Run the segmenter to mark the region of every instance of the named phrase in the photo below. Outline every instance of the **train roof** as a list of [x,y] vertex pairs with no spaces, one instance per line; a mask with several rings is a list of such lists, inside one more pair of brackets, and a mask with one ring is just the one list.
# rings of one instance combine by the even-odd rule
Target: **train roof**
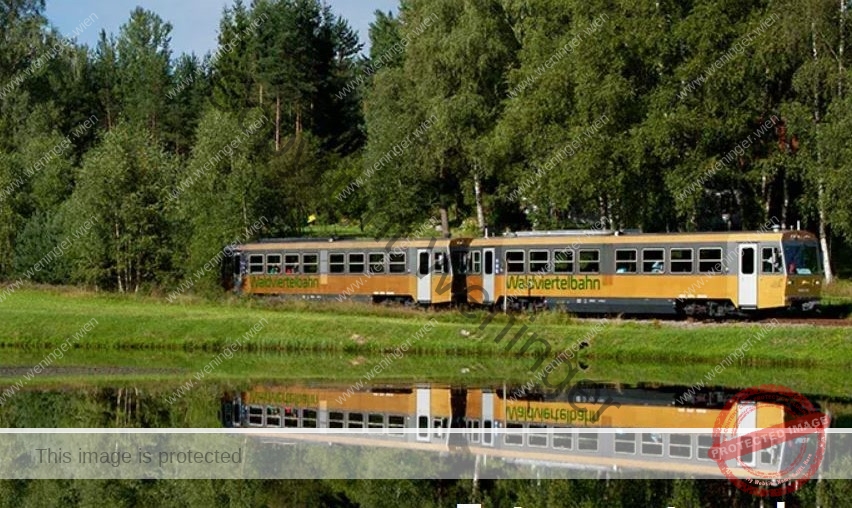
[[446,247],[452,244],[467,243],[470,239],[459,239],[432,238],[414,239],[405,238],[393,239],[367,239],[347,238],[343,239],[335,238],[318,238],[314,239],[264,239],[257,242],[244,244],[240,246],[238,250],[245,251],[290,250],[311,250],[355,249],[366,250],[370,249],[379,251],[396,249],[439,247]]
[[243,251],[343,249],[376,250],[460,246],[484,247],[491,246],[554,245],[588,244],[592,245],[605,244],[658,244],[676,241],[694,243],[722,243],[788,241],[816,241],[816,236],[807,231],[797,230],[773,230],[706,232],[646,233],[628,231],[574,230],[546,231],[514,232],[498,236],[483,238],[474,238],[462,237],[450,239],[440,238],[426,238],[414,239],[408,238],[390,239],[320,238],[264,239],[257,242],[244,244],[238,249]]
[[693,243],[728,243],[782,241],[815,241],[816,237],[810,232],[798,230],[772,230],[704,232],[647,233],[589,230],[587,231],[555,232],[548,231],[508,233],[500,237],[478,238],[471,241],[471,246],[486,246],[527,245],[531,243],[542,245],[591,244],[660,244],[676,242]]

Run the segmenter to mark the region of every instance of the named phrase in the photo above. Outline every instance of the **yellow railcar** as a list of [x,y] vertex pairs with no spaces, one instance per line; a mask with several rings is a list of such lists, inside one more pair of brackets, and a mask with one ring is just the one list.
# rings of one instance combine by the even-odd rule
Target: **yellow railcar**
[[450,250],[461,240],[434,239],[403,242],[359,240],[274,240],[242,245],[237,253],[233,276],[238,290],[248,294],[316,299],[415,302],[422,304],[444,304],[460,298],[464,300],[464,295],[454,294],[453,275],[450,263]]
[[805,231],[779,231],[655,234],[629,234],[601,231],[574,231],[517,233],[502,237],[407,241],[329,240],[268,241],[240,246],[234,272],[237,288],[247,294],[284,296],[308,299],[322,299],[414,302],[428,305],[465,302],[471,305],[562,308],[577,313],[616,313],[726,316],[773,309],[798,308],[809,310],[820,301],[822,266],[816,237]]
[[[731,393],[703,391],[681,404],[682,391],[616,387],[605,385],[587,386],[552,399],[529,393],[516,399],[514,392],[491,388],[457,388],[420,385],[363,389],[295,387],[279,388],[256,387],[239,395],[223,398],[222,416],[224,426],[305,429],[347,429],[332,437],[327,433],[301,435],[299,439],[365,446],[391,446],[396,448],[446,450],[446,445],[466,447],[470,453],[506,458],[609,467],[652,469],[718,474],[718,466],[711,458],[714,428]],[[781,403],[743,401],[727,409],[737,417],[725,419],[728,434],[773,427],[784,428],[793,417]],[[778,470],[792,456],[783,443],[742,455],[742,462],[761,469]],[[830,426],[830,416],[824,415],[824,425]]]
[[823,269],[816,238],[806,231],[779,231],[659,234],[622,234],[610,232],[544,232],[475,239],[454,249],[455,266],[471,304],[560,307],[573,312],[675,314],[721,316],[761,310],[795,307],[809,309],[819,302]]

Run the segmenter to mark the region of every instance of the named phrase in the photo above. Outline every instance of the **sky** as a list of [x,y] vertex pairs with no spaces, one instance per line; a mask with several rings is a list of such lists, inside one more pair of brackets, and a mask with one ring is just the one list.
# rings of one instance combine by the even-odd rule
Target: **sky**
[[[79,42],[94,46],[102,29],[117,34],[121,25],[126,22],[131,12],[137,5],[152,11],[173,24],[171,47],[174,57],[184,52],[194,52],[200,56],[216,48],[218,27],[223,7],[231,4],[232,0],[46,0],[46,18],[64,35],[69,34],[92,14],[93,23],[78,36]],[[324,0],[336,14],[348,20],[351,26],[358,31],[366,54],[369,46],[368,29],[375,10],[396,12],[399,0]],[[250,5],[250,0],[244,0],[245,5]]]

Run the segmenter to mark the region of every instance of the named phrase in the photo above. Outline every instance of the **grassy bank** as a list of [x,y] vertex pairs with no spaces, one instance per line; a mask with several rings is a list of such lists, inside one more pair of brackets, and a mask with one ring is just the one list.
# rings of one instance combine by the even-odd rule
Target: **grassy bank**
[[[150,391],[170,393],[190,379],[209,363],[214,353],[193,353],[162,351],[104,351],[77,350],[68,354],[50,369],[27,382],[26,389],[83,389],[89,387],[111,387],[132,386]],[[244,388],[257,384],[334,383],[344,387],[361,380],[377,363],[379,359],[342,354],[296,354],[266,353],[235,356],[203,377],[201,384],[232,388]],[[523,385],[533,377],[528,359],[408,355],[394,362],[392,366],[381,371],[370,382],[374,384],[410,384],[428,382],[473,386]],[[732,366],[713,378],[712,385],[740,388],[768,384],[779,384],[808,395],[846,398],[852,390],[852,380],[836,369],[816,369],[805,367],[758,367]],[[628,385],[642,384],[691,386],[716,366],[711,363],[689,363],[664,364],[651,362],[631,363],[597,360],[586,363],[573,380],[587,380]],[[43,353],[6,351],[0,369],[0,387],[13,384],[43,358]],[[565,366],[547,378],[554,384],[560,383],[568,374]]]
[[[98,324],[75,345],[82,350],[218,351],[262,322],[264,328],[242,348],[248,352],[331,353],[375,357],[394,349],[422,331],[422,339],[412,341],[415,354],[478,357],[497,357],[514,355],[533,332],[549,343],[551,356],[585,339],[590,345],[579,353],[582,359],[636,362],[719,362],[751,337],[753,345],[738,365],[768,365],[842,367],[852,364],[852,328],[794,326],[778,327],[757,340],[758,325],[736,324],[717,326],[664,323],[575,321],[561,314],[544,314],[530,324],[528,315],[516,318],[477,312],[466,316],[456,312],[439,312],[354,305],[273,305],[266,301],[236,300],[214,303],[187,299],[173,305],[149,297],[129,297],[72,290],[20,289],[0,305],[0,347],[26,351],[44,351],[56,347],[94,318]],[[507,353],[505,346],[519,331],[524,337]],[[526,355],[542,354],[546,348],[536,342]],[[499,345],[494,339],[506,328],[509,332]],[[490,317],[493,321],[480,329],[480,324]]]

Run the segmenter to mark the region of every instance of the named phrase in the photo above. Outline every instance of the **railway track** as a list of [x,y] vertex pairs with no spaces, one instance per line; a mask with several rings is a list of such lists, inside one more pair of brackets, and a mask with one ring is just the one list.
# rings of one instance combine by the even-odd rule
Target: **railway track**
[[[848,327],[852,326],[852,320],[840,318],[827,317],[825,318],[775,318],[779,324],[786,325],[800,325],[817,326],[840,327]],[[765,318],[757,322],[769,322],[774,318]]]
[[661,323],[670,326],[682,326],[686,327],[703,326],[758,324],[766,324],[774,322],[784,326],[852,327],[852,319],[833,317],[816,317],[812,316],[794,317],[778,315],[776,316],[762,316],[758,318],[742,318],[708,319],[669,317],[629,316],[614,316],[577,317],[576,321],[580,323],[596,323],[603,319],[608,322],[622,322],[656,324]]

